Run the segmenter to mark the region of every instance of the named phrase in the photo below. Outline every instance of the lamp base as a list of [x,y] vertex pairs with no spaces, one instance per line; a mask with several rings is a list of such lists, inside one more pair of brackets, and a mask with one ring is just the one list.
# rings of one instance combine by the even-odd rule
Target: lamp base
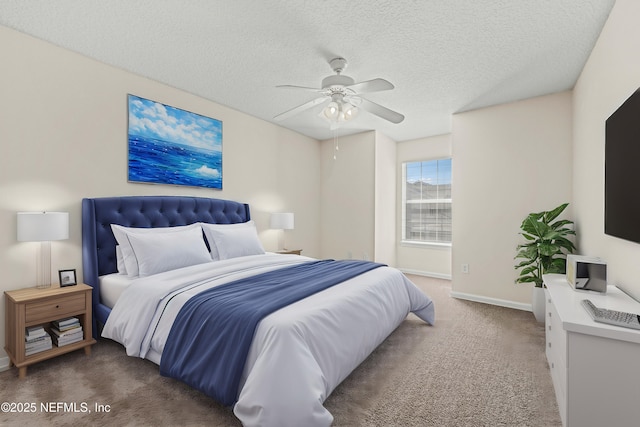
[[51,287],[51,241],[42,241],[40,247],[40,252],[37,258],[36,269],[37,270],[36,287],[40,289],[49,288]]

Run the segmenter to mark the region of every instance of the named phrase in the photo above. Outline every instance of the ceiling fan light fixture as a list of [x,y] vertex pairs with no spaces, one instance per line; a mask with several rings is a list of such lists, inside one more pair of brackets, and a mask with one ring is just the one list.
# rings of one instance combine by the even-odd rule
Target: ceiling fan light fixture
[[332,101],[324,108],[323,112],[326,118],[330,120],[335,120],[338,118],[340,111],[340,106],[337,102],[333,101]]
[[323,110],[322,113],[323,117],[328,120],[333,127],[337,127],[339,123],[346,122],[352,119],[357,115],[358,109],[357,107],[350,103],[342,100],[331,101]]
[[358,108],[351,104],[347,102],[345,102],[342,106],[341,110],[342,112],[343,120],[346,121],[353,119],[357,114],[358,112]]

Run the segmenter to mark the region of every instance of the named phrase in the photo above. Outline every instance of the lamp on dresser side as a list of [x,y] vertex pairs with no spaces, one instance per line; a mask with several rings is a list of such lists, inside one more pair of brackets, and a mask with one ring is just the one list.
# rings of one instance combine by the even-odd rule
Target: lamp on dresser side
[[17,240],[23,242],[40,242],[40,250],[37,256],[37,271],[36,288],[47,288],[51,286],[51,241],[58,240],[64,240],[69,238],[69,214],[66,212],[17,212]]
[[284,236],[285,230],[294,230],[294,213],[272,213],[270,220],[270,228],[275,229],[282,230],[279,235],[278,242],[278,251],[287,251],[284,242]]

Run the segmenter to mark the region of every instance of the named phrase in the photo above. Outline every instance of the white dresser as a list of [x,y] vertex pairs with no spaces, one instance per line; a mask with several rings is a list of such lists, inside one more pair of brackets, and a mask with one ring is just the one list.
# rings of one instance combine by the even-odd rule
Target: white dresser
[[615,287],[609,286],[606,294],[575,290],[569,286],[564,275],[551,274],[543,276],[546,298],[546,352],[562,421],[565,427],[625,427],[640,426],[640,331],[597,323],[593,321],[581,304],[582,299],[588,298],[598,307],[636,313],[640,313],[640,304]]

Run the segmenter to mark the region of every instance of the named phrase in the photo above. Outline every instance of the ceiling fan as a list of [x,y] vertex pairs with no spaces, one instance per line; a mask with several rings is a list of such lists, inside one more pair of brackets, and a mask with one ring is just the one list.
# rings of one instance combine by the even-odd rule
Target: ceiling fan
[[341,74],[347,65],[347,61],[341,57],[330,60],[329,64],[336,74],[322,79],[321,88],[317,88],[289,85],[281,85],[276,87],[297,89],[318,92],[321,96],[278,115],[273,118],[277,121],[281,121],[320,104],[330,101],[322,111],[320,115],[329,120],[332,129],[337,128],[340,123],[348,121],[356,115],[359,109],[363,110],[396,124],[404,121],[404,115],[373,102],[363,98],[360,94],[389,90],[394,88],[393,84],[384,79],[378,78],[372,80],[356,83],[353,78]]

